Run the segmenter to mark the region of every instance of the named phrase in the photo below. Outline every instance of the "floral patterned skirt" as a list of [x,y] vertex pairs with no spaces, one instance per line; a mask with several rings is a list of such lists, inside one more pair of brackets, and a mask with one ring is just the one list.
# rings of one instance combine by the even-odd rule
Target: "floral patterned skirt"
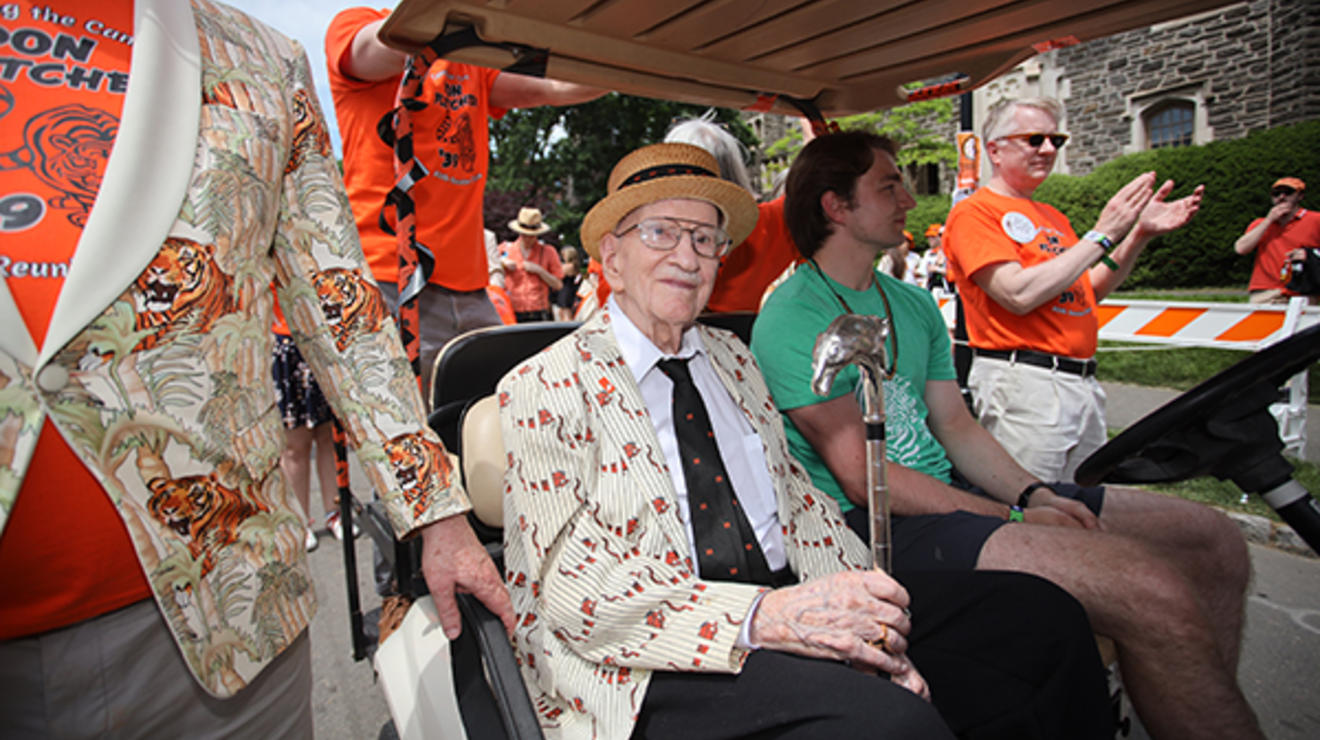
[[298,427],[314,428],[333,419],[333,414],[310,369],[290,337],[276,334],[272,371],[279,406],[285,428],[290,429]]

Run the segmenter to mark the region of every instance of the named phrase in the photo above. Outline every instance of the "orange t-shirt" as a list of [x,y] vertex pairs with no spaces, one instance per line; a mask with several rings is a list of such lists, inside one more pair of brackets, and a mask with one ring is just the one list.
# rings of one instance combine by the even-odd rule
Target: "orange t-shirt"
[[[430,104],[412,115],[416,154],[430,175],[417,182],[411,192],[415,204],[417,240],[432,250],[436,262],[429,282],[457,291],[483,290],[489,279],[484,241],[482,209],[489,156],[488,118],[503,116],[504,109],[492,107],[488,101],[498,70],[440,60],[432,66],[423,87],[423,98]],[[377,136],[377,123],[394,106],[401,76],[375,82],[353,79],[342,70],[355,36],[362,27],[388,16],[390,11],[359,7],[337,13],[328,29],[325,42],[328,72],[335,113],[343,143],[344,180],[367,260],[377,282],[397,283],[398,267],[396,239],[381,228],[379,220],[387,195],[396,181],[392,150]],[[394,213],[392,207],[387,214],[393,227]]]
[[784,217],[784,197],[758,205],[759,216],[755,228],[744,241],[726,256],[718,274],[713,291],[706,307],[711,312],[758,311],[765,289],[790,265],[801,260],[801,256],[789,232]]
[[[0,263],[6,284],[35,343],[41,346],[116,136],[127,84],[131,47],[122,40],[133,28],[133,4],[64,0],[36,3],[18,0],[16,18],[0,16],[6,39],[0,54],[31,63],[14,65],[18,73],[4,82],[15,95],[7,102],[13,107],[0,116],[0,148],[23,165],[0,172]],[[0,640],[43,632],[97,616],[152,595],[121,517],[105,491],[48,420],[42,427],[33,456],[0,540]]]
[[964,304],[970,345],[987,349],[1029,349],[1076,358],[1090,358],[1095,354],[1098,332],[1094,291],[1088,274],[1084,274],[1067,289],[1024,317],[1013,314],[984,292],[972,279],[979,270],[996,263],[1019,262],[1025,269],[1054,258],[1079,241],[1065,216],[1054,207],[1030,200],[1002,195],[982,187],[954,208],[945,227],[944,245],[950,279],[956,282]]
[[517,266],[512,270],[505,270],[505,285],[513,310],[518,313],[550,310],[549,286],[539,277],[522,268],[526,260],[538,263],[551,274],[562,279],[563,275],[562,261],[553,247],[538,241],[529,256],[524,257],[518,241],[501,243],[499,251],[500,258],[509,258]]
[[[1268,226],[1256,248],[1253,269],[1248,288],[1250,290],[1284,289],[1288,280],[1284,273],[1287,254],[1295,249],[1320,247],[1320,214],[1299,208],[1290,221],[1282,226],[1276,223]],[[1251,222],[1246,231],[1254,228],[1264,219],[1258,218]]]

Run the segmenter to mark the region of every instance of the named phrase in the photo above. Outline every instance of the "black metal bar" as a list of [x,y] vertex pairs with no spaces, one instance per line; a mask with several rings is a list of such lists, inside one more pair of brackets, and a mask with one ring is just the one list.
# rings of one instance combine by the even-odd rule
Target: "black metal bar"
[[333,443],[336,461],[336,471],[340,525],[343,534],[342,543],[353,656],[354,661],[361,661],[368,656],[368,641],[365,631],[357,578],[355,543],[353,535],[353,497],[350,486],[346,439],[343,429],[336,419],[333,429]]

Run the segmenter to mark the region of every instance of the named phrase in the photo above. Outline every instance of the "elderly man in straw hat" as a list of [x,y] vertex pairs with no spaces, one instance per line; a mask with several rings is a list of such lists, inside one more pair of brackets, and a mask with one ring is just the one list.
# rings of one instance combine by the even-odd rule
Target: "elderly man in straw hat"
[[1113,732],[1098,657],[1080,606],[1062,591],[1032,576],[975,572],[889,575],[869,568],[866,548],[789,456],[781,423],[749,350],[731,334],[694,323],[711,291],[721,257],[754,228],[757,207],[747,191],[719,177],[715,159],[696,146],[666,142],[628,154],[612,171],[607,196],[587,214],[581,243],[602,265],[613,294],[579,329],[509,373],[499,384],[502,430],[509,461],[505,497],[507,580],[517,615],[515,648],[547,738],[884,736],[885,738],[1105,737]]
[[500,258],[505,277],[505,285],[518,323],[551,320],[551,293],[562,289],[563,269],[556,247],[541,242],[537,237],[548,232],[551,228],[544,223],[541,210],[531,207],[522,207],[516,219],[508,222],[508,227],[519,235],[515,241],[500,244]]

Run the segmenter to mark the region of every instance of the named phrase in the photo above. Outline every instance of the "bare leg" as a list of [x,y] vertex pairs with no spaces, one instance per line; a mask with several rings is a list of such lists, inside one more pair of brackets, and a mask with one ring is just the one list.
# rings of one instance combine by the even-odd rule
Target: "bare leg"
[[[315,439],[316,451],[316,465],[321,497],[326,514],[338,511],[337,500],[338,487],[333,440],[333,422],[327,422],[316,427],[311,431]],[[309,510],[309,519],[311,514]]]
[[1236,675],[1244,620],[1245,596],[1252,572],[1245,541],[1235,524],[1221,513],[1211,508],[1173,497],[1134,489],[1109,487],[1106,492],[1103,520],[1109,531],[1138,539],[1155,551],[1192,583],[1205,612],[1209,616],[1224,663],[1231,675]]
[[302,507],[304,517],[308,522],[308,527],[313,529],[309,506],[309,490],[310,486],[309,475],[310,456],[313,437],[312,430],[302,427],[286,429],[286,444],[281,457],[281,464],[297,499]]
[[1125,685],[1146,728],[1156,739],[1227,738],[1263,738],[1252,712],[1228,667],[1220,645],[1220,630],[1212,621],[1194,582],[1159,551],[1134,538],[1109,533],[1015,523],[1001,528],[984,544],[977,568],[1024,571],[1045,577],[1072,593],[1085,607],[1095,630],[1116,640]]

